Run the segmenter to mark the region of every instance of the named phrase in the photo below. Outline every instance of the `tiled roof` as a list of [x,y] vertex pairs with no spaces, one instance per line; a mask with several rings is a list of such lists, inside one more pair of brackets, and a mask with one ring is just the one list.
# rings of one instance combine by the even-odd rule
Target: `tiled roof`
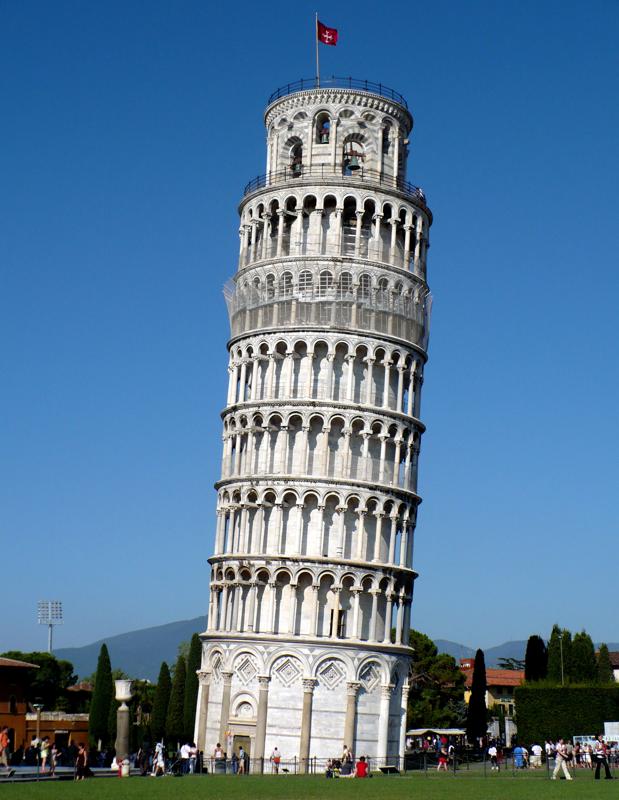
[[[512,670],[488,668],[486,671],[486,680],[488,687],[497,686],[518,686],[524,682],[524,670]],[[470,688],[472,683],[473,669],[463,669],[466,679],[466,687]]]
[[40,667],[37,665],[22,661],[4,657],[0,657],[0,667],[28,668],[34,668],[38,669]]
[[612,651],[610,652],[609,653],[610,661],[613,668],[614,669],[619,669],[619,651]]

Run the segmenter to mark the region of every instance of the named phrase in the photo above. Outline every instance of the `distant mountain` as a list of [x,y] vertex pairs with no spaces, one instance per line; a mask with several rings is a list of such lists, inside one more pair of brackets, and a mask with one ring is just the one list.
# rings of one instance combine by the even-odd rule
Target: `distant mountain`
[[133,678],[144,678],[153,681],[157,680],[161,662],[165,660],[171,665],[176,660],[179,646],[182,642],[190,640],[192,635],[204,631],[206,627],[206,617],[198,617],[193,619],[175,622],[130,632],[102,639],[85,646],[74,648],[66,648],[55,650],[55,655],[59,658],[71,661],[77,674],[82,677],[92,674],[96,669],[99,652],[102,644],[107,644],[113,669],[121,669]]
[[473,658],[475,655],[475,650],[464,645],[446,640],[438,639],[433,641],[440,653],[445,653],[454,657],[458,661],[463,658]]
[[[171,665],[177,658],[178,646],[183,642],[189,640],[194,633],[203,631],[206,626],[205,616],[139,630],[102,639],[82,647],[55,650],[55,656],[71,661],[77,674],[82,677],[92,674],[96,669],[100,647],[105,642],[108,646],[113,669],[121,669],[133,678],[146,678],[152,681],[157,679],[161,662],[165,660]],[[486,667],[497,667],[499,659],[506,658],[524,659],[527,640],[507,641],[502,644],[485,650]],[[465,645],[447,640],[435,639],[435,644],[440,652],[450,654],[458,661],[462,658],[473,658],[476,650]],[[609,651],[619,651],[619,643],[608,642]]]

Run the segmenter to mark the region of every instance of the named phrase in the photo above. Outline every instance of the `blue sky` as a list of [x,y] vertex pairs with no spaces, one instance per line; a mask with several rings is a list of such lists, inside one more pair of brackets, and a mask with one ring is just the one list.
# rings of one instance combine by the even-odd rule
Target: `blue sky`
[[[103,636],[205,613],[221,442],[220,411],[225,401],[227,320],[221,286],[235,272],[238,247],[236,208],[245,182],[264,170],[263,107],[272,89],[313,72],[313,4],[165,2],[0,2],[0,272],[0,528],[3,607],[0,648],[45,648],[45,632],[35,624],[37,599],[63,599],[66,623],[56,634],[57,646],[82,645]],[[421,416],[429,428],[422,445],[420,487],[423,498],[415,551],[417,582],[412,624],[430,635],[481,647],[550,630],[554,621],[602,640],[619,641],[615,611],[618,467],[617,276],[616,233],[619,216],[617,2],[534,2],[332,3],[320,17],[341,32],[338,48],[321,47],[322,73],[379,80],[405,94],[415,118],[408,178],[424,188],[434,213],[428,274],[435,300]]]

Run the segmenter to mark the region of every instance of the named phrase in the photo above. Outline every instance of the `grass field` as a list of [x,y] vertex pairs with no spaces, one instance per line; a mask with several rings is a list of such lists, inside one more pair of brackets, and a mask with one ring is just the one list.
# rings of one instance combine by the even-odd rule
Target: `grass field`
[[494,775],[485,778],[471,775],[417,774],[398,777],[375,777],[370,780],[328,780],[321,776],[220,776],[172,778],[132,778],[128,779],[102,778],[76,783],[67,781],[3,785],[0,791],[2,800],[114,800],[166,800],[170,798],[185,800],[301,800],[319,798],[346,800],[385,798],[389,800],[508,800],[551,800],[568,797],[580,800],[617,799],[619,792],[619,782],[594,781],[591,771],[576,774],[574,782],[550,781],[542,774]]

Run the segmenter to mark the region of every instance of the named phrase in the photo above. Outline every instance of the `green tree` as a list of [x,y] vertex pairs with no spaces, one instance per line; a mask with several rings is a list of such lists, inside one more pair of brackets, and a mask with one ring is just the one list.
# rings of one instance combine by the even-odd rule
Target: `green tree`
[[487,718],[486,695],[487,686],[485,662],[484,654],[482,650],[478,649],[475,657],[471,689],[471,694],[469,700],[466,727],[467,740],[472,743],[481,737],[485,736],[487,729]]
[[572,651],[573,647],[572,636],[571,632],[563,628],[561,640],[564,669],[564,679],[567,684],[571,680],[574,668]]
[[109,730],[109,721],[110,709],[114,696],[114,689],[110,659],[107,647],[104,643],[100,650],[89,714],[89,737],[93,746],[98,746],[99,741],[104,747],[110,743]]
[[152,735],[155,741],[160,741],[165,737],[166,719],[171,690],[171,680],[169,668],[165,660],[161,665],[157,685],[155,692],[151,717],[151,729]]
[[571,654],[570,677],[573,682],[582,683],[592,683],[597,681],[598,672],[594,646],[590,636],[584,630],[582,632],[575,634],[571,648]]
[[604,684],[614,683],[614,674],[607,644],[603,643],[600,646],[597,656],[597,679],[599,683]]
[[528,640],[525,657],[525,680],[530,682],[542,680],[546,678],[548,669],[548,651],[544,640],[538,635],[531,635]]
[[63,710],[65,692],[67,688],[74,685],[77,681],[77,676],[73,674],[73,664],[69,661],[57,659],[53,654],[38,651],[28,652],[13,650],[1,654],[5,657],[36,665],[38,669],[27,670],[26,700],[31,703],[41,703],[47,711]]
[[199,635],[196,633],[192,637],[187,658],[187,671],[185,684],[184,707],[184,724],[185,738],[192,741],[194,734],[195,719],[199,684],[197,672],[200,668],[202,647]]
[[184,656],[179,656],[174,669],[174,674],[166,719],[166,737],[169,743],[180,743],[185,736],[184,721],[184,702],[186,675],[186,668]]
[[446,654],[439,654],[435,644],[428,636],[411,629],[409,642],[414,651],[408,703],[408,726],[413,727],[433,726],[438,727],[450,727],[462,724],[462,703],[464,692],[465,677],[453,658]]
[[562,646],[561,642],[562,634],[561,630],[556,623],[552,629],[547,652],[547,677],[550,682],[557,684],[561,684],[562,678]]

